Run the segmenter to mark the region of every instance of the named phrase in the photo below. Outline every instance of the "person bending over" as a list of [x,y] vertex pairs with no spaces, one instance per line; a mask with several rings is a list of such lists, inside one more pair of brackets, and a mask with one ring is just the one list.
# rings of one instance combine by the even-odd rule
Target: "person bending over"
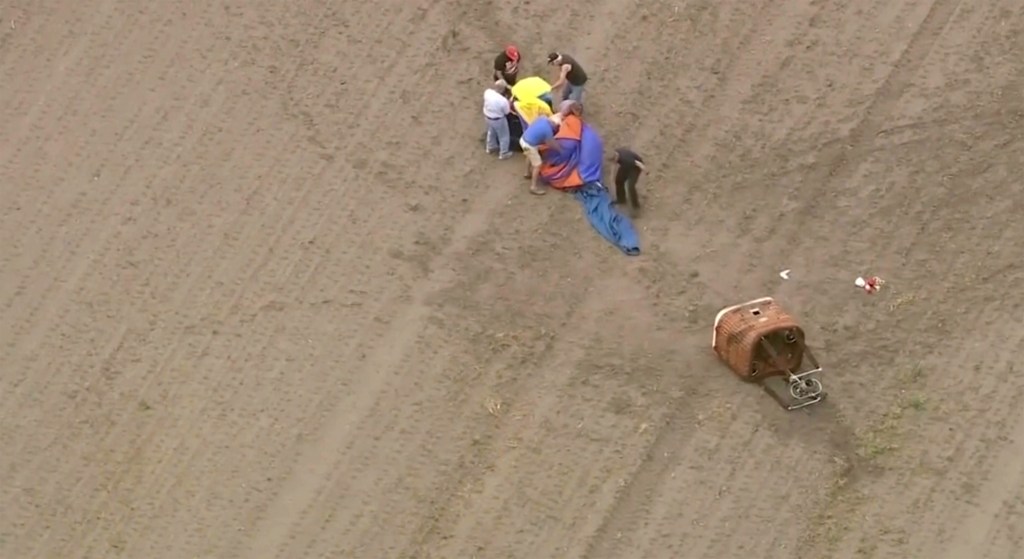
[[548,56],[548,64],[557,67],[559,71],[556,81],[552,86],[552,90],[561,90],[561,100],[572,100],[584,105],[584,87],[588,80],[588,76],[584,69],[572,56],[552,51]]
[[632,209],[637,211],[640,207],[636,187],[640,174],[647,171],[646,167],[641,156],[635,152],[626,148],[617,148],[610,158],[618,167],[614,179],[616,190],[615,204],[624,204],[628,202]]
[[539,186],[539,178],[542,161],[539,148],[545,146],[560,152],[560,147],[555,138],[555,134],[561,123],[561,115],[556,114],[550,117],[537,118],[524,132],[520,140],[520,144],[527,159],[528,164],[527,177],[531,179],[530,193],[537,195],[542,195],[546,192]]

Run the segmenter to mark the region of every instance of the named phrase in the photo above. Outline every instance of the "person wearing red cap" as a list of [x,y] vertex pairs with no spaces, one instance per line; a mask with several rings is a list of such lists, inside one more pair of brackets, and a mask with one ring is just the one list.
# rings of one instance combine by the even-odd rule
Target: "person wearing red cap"
[[500,53],[496,57],[494,61],[494,80],[502,80],[510,87],[516,84],[518,74],[520,58],[520,54],[516,46],[510,44]]

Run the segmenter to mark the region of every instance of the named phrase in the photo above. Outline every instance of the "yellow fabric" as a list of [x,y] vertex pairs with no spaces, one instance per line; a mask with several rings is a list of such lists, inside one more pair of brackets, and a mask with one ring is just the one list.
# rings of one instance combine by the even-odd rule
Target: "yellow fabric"
[[515,101],[514,105],[517,113],[525,120],[527,124],[532,124],[539,116],[547,116],[549,117],[553,115],[551,108],[543,101],[536,98],[520,101]]
[[511,91],[514,97],[521,101],[525,101],[538,98],[543,95],[551,92],[551,88],[550,84],[540,77],[533,76],[520,79],[515,85],[511,87]]

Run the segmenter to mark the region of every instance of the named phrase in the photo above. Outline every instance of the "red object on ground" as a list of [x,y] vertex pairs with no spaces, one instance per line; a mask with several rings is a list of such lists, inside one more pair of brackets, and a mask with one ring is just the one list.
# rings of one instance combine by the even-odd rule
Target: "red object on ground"
[[885,282],[879,276],[873,276],[868,278],[858,277],[855,281],[855,285],[865,290],[866,293],[871,294],[878,292],[881,287]]

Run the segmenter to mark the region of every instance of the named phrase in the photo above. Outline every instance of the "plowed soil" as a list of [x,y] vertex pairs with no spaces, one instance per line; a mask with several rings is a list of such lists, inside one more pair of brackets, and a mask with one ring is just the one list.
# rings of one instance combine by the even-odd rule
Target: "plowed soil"
[[[0,558],[712,559],[829,558],[1012,559],[1024,558],[1024,488],[1023,265],[1024,12],[1018,0],[598,0],[574,3],[449,0],[153,2],[121,0],[6,0],[0,11]],[[570,195],[529,196],[521,156],[504,162],[483,153],[480,102],[494,55],[510,40],[521,46],[525,74],[550,75],[543,58],[553,48],[574,54],[589,71],[587,117],[610,146],[629,145],[644,155],[653,172],[641,180],[643,255],[627,258],[594,234]],[[771,295],[799,319],[824,370],[829,400],[810,411],[786,412],[758,388],[740,381],[710,351],[712,319],[721,307]],[[855,276],[878,274],[888,283],[873,297],[853,287]]]

